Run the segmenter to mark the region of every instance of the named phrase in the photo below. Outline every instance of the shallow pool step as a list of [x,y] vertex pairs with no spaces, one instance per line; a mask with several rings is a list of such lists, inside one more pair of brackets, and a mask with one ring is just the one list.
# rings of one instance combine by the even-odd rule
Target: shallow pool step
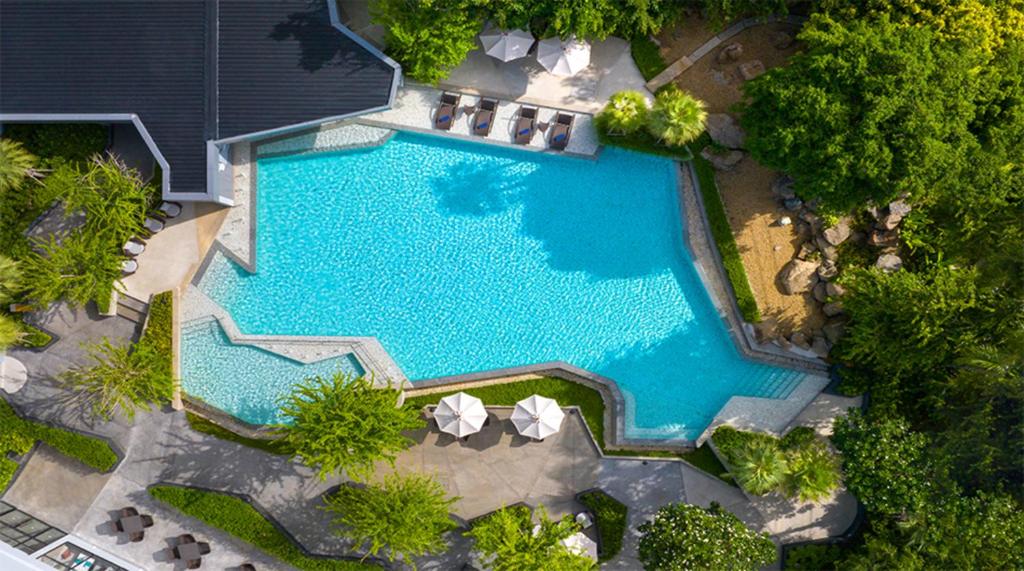
[[137,299],[126,294],[120,294],[118,297],[118,302],[116,310],[117,315],[136,323],[142,323],[145,319],[148,309],[148,303]]

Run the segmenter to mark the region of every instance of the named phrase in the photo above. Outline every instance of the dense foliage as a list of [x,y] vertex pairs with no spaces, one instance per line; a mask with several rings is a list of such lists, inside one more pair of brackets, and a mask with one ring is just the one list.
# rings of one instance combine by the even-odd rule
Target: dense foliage
[[819,501],[829,496],[838,486],[841,479],[838,460],[824,442],[816,437],[812,429],[805,427],[793,428],[782,440],[767,434],[742,431],[724,425],[717,428],[712,436],[714,444],[725,458],[736,481],[748,492],[759,495],[777,491],[804,501]]
[[352,377],[340,372],[329,378],[313,377],[294,388],[294,392],[283,400],[281,410],[290,421],[278,428],[285,442],[303,462],[317,470],[321,478],[344,471],[352,479],[366,479],[373,471],[375,462],[383,460],[393,463],[396,455],[410,445],[412,441],[401,433],[420,428],[424,425],[417,410],[398,405],[401,390],[393,388],[375,388],[371,379],[364,377]]
[[78,460],[84,464],[99,471],[108,471],[117,463],[117,456],[108,443],[100,439],[19,417],[5,400],[0,399],[0,491],[4,490],[18,465],[6,457],[9,452],[18,455],[28,452],[35,441],[41,441],[65,455]]
[[10,190],[18,190],[28,183],[38,159],[25,149],[19,142],[5,138],[0,140],[0,195]]
[[421,82],[436,84],[447,76],[451,69],[459,65],[470,51],[477,47],[476,34],[481,30],[481,21],[468,3],[439,0],[376,0],[371,9],[373,21],[387,29],[386,42],[388,54],[400,62],[406,75]]
[[1024,62],[1024,13],[1021,3],[984,0],[822,0],[800,36],[807,48],[789,64],[747,83],[744,122],[751,151],[759,159],[796,177],[798,194],[816,200],[821,211],[864,219],[866,209],[902,197],[914,208],[899,226],[897,250],[904,268],[891,274],[865,268],[874,256],[840,254],[847,331],[831,354],[843,362],[844,390],[871,393],[871,411],[838,424],[835,437],[850,489],[867,505],[870,531],[863,543],[847,553],[840,568],[1019,568],[1021,521],[1006,514],[1020,511],[1024,488],[1024,276]]
[[595,569],[594,562],[586,556],[570,551],[561,541],[580,530],[579,526],[569,516],[557,521],[550,520],[542,505],[538,508],[540,528],[535,531],[529,510],[521,505],[501,509],[475,522],[466,535],[474,539],[474,550],[487,568],[493,571],[583,571]]
[[13,123],[4,125],[4,137],[19,141],[30,152],[39,157],[41,166],[48,168],[54,168],[61,164],[87,161],[95,154],[103,152],[108,143],[108,127],[102,124],[82,123],[54,123],[24,124]]
[[673,86],[659,91],[651,108],[646,126],[650,133],[660,141],[673,146],[681,146],[694,140],[704,131],[707,114],[705,110],[705,103],[689,94]]
[[626,90],[613,94],[605,107],[597,117],[609,134],[620,134],[627,135],[635,133],[646,126],[649,111],[646,97],[638,91]]
[[755,570],[772,563],[776,558],[775,546],[765,533],[759,534],[749,529],[735,516],[714,503],[709,508],[677,503],[664,506],[658,510],[653,520],[640,526],[639,557],[645,569],[653,571],[679,571],[691,569],[710,569]]
[[124,344],[114,345],[106,337],[99,342],[87,347],[89,364],[72,368],[59,375],[59,380],[70,390],[81,393],[91,404],[92,413],[97,417],[109,420],[119,410],[131,420],[137,410],[149,410],[151,404],[169,401],[174,390],[170,371],[164,367],[166,356],[158,354],[152,346],[141,342],[133,346]]
[[186,412],[186,419],[191,429],[217,438],[264,451],[272,454],[285,455],[291,455],[294,451],[288,444],[281,439],[250,438],[231,431],[205,418],[190,412]]
[[383,478],[381,483],[364,486],[341,486],[336,493],[325,497],[325,509],[334,515],[335,533],[352,541],[357,551],[365,550],[368,555],[376,556],[383,551],[390,563],[399,558],[411,564],[415,556],[441,553],[448,548],[443,535],[457,526],[449,516],[450,507],[458,498],[448,497],[443,487],[434,479],[428,475],[391,473]]
[[244,500],[225,494],[175,486],[151,486],[149,490],[150,495],[186,514],[242,540],[296,568],[307,571],[338,571],[380,569],[375,566],[354,561],[335,560],[308,556],[287,536]]
[[616,556],[621,550],[628,523],[627,517],[628,507],[600,489],[579,494],[577,498],[594,516],[594,522],[600,537],[599,548],[599,562],[609,561]]

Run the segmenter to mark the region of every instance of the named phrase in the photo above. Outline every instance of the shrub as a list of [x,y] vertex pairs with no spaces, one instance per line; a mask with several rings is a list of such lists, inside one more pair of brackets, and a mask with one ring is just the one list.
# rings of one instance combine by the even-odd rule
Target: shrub
[[29,178],[37,161],[36,157],[26,150],[19,142],[6,138],[0,138],[0,195],[10,190],[20,190]]
[[788,468],[784,480],[784,487],[788,495],[798,497],[802,501],[819,501],[825,498],[838,487],[840,480],[838,461],[834,455],[823,442],[814,440],[790,451],[788,455]]
[[816,441],[816,434],[812,428],[805,426],[799,426],[794,428],[784,435],[780,442],[782,449],[787,451],[799,449]]
[[528,509],[519,506],[501,509],[475,522],[466,535],[475,540],[474,549],[480,556],[486,567],[494,571],[580,571],[594,569],[594,563],[588,557],[569,551],[562,541],[579,530],[579,526],[568,516],[559,521],[550,520],[542,505],[538,507],[540,529],[536,532]]
[[294,453],[293,449],[280,439],[249,438],[233,432],[217,424],[190,412],[186,412],[186,419],[192,429],[202,433],[210,435],[220,439],[233,442],[274,454],[283,455],[290,455]]
[[103,440],[19,417],[6,401],[0,399],[0,434],[3,438],[0,442],[0,458],[8,452],[22,454],[28,451],[36,440],[42,441],[67,456],[74,458],[91,467],[101,471],[108,471],[117,463],[117,456],[108,443]]
[[762,495],[774,490],[781,485],[788,469],[786,457],[775,442],[769,442],[762,440],[748,440],[732,454],[730,461],[732,471],[738,482],[745,489],[754,494]]
[[659,92],[650,113],[647,128],[653,136],[669,145],[680,146],[696,139],[704,130],[707,115],[704,102],[674,87]]
[[788,571],[834,571],[843,553],[837,545],[805,545],[793,548],[786,552],[784,568]]
[[621,550],[624,536],[627,526],[627,512],[629,508],[600,489],[580,494],[578,500],[594,514],[597,530],[600,536],[600,563],[614,558]]
[[744,569],[754,570],[772,563],[776,558],[776,550],[767,533],[759,534],[749,529],[735,516],[714,503],[707,509],[698,506],[676,503],[660,507],[653,520],[640,525],[639,558],[645,569],[654,570],[723,569],[739,570]]
[[648,101],[639,91],[625,90],[613,94],[604,108],[599,115],[599,120],[610,133],[633,134],[643,128],[647,120],[648,110]]
[[303,462],[317,470],[321,478],[344,471],[352,479],[365,479],[373,470],[375,461],[385,460],[393,465],[395,456],[413,442],[401,432],[420,428],[424,425],[416,409],[396,406],[401,392],[395,388],[380,389],[374,387],[372,381],[364,377],[352,377],[340,372],[330,378],[314,377],[297,386],[292,394],[283,400],[282,411],[290,419],[290,423],[280,427],[279,432]]
[[62,162],[84,162],[94,155],[103,152],[108,142],[108,127],[100,124],[84,123],[79,124],[65,123],[41,123],[39,124],[9,124],[4,126],[4,136],[21,142],[27,150],[41,158],[43,166],[51,168]]
[[4,492],[6,489],[18,468],[18,464],[15,462],[5,457],[0,457],[0,493]]
[[660,55],[660,48],[648,36],[639,36],[631,40],[630,45],[633,59],[645,81],[649,81],[663,71],[668,65]]
[[151,403],[160,403],[170,400],[173,390],[172,378],[162,367],[165,358],[156,354],[150,346],[139,343],[133,349],[128,345],[114,345],[106,337],[98,343],[86,348],[92,364],[69,369],[60,375],[59,380],[72,390],[78,391],[92,403],[92,411],[95,416],[109,420],[118,409],[132,420],[137,409],[149,409]]
[[309,557],[293,542],[275,526],[244,500],[225,494],[174,486],[154,486],[149,488],[150,495],[188,515],[253,545],[263,551],[299,569],[311,571],[377,569],[376,567],[356,562]]
[[153,371],[165,375],[170,382],[173,376],[173,351],[172,347],[173,339],[173,291],[168,291],[154,295],[149,306],[149,313],[146,329],[138,344],[143,350],[148,352],[152,361]]
[[402,64],[404,73],[415,80],[434,85],[447,76],[451,69],[459,65],[470,51],[477,47],[476,36],[482,26],[482,21],[473,7],[463,2],[454,3],[437,0],[422,0],[411,2],[407,0],[376,0],[371,6],[371,17],[373,22],[386,28],[386,43],[388,53]]
[[457,526],[449,516],[449,508],[458,498],[449,498],[443,487],[430,476],[413,474],[403,476],[393,472],[386,476],[380,484],[372,484],[365,487],[343,486],[334,494],[325,498],[325,509],[334,515],[335,533],[353,541],[357,550],[366,549],[368,555],[375,556],[384,549],[391,563],[399,557],[410,563],[414,556],[442,553],[448,547],[443,535]]
[[4,350],[8,347],[18,343],[24,338],[24,333],[22,328],[19,323],[12,318],[4,314],[0,313],[0,351]]

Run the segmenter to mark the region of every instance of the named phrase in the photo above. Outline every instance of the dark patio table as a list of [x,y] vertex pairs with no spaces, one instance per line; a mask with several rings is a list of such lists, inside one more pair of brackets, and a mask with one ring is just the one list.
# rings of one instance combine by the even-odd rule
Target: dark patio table
[[179,558],[186,561],[200,560],[201,556],[198,543],[190,543],[180,544],[175,548]]
[[127,517],[121,518],[120,522],[123,530],[126,533],[136,533],[144,531],[143,521],[141,515],[133,515]]

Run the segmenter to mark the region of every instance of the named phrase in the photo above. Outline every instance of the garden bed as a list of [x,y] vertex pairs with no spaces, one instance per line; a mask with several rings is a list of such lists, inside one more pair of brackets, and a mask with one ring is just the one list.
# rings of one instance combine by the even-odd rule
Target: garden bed
[[598,534],[598,546],[599,562],[604,562],[612,559],[621,551],[628,522],[627,517],[628,507],[602,490],[595,489],[578,493],[575,499],[588,508],[593,515]]
[[149,488],[149,494],[156,499],[175,508],[181,512],[246,542],[298,569],[313,571],[330,570],[362,570],[380,568],[370,564],[352,560],[342,560],[309,556],[285,533],[244,499],[228,494],[178,486],[156,485]]

